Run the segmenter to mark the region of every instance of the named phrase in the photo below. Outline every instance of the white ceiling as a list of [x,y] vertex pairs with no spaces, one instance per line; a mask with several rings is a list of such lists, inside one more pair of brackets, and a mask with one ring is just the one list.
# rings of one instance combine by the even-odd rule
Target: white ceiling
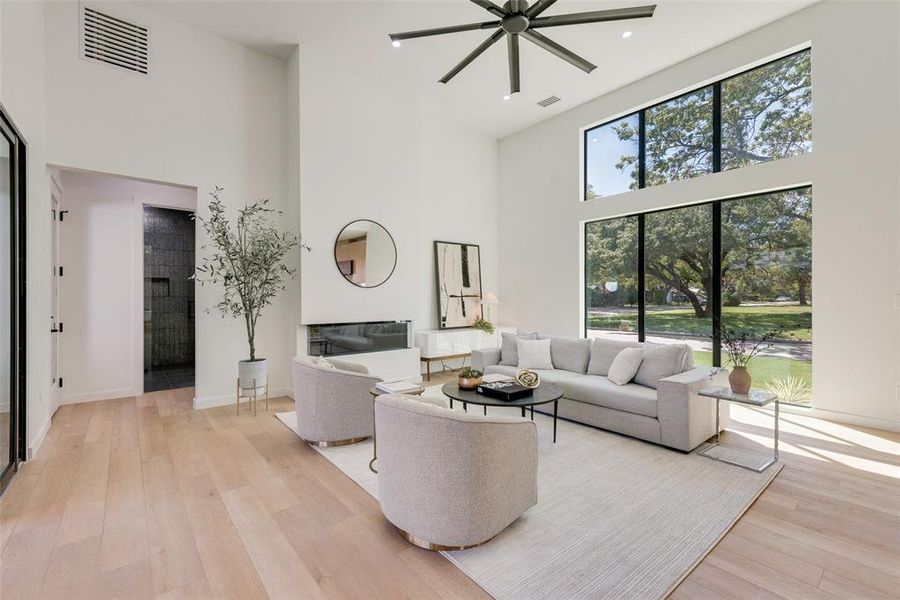
[[[467,0],[354,1],[188,0],[161,2],[149,1],[140,3],[172,18],[281,58],[288,58],[297,44],[339,45],[342,50],[385,65],[385,78],[401,77],[404,81],[385,81],[385,85],[411,86],[463,124],[500,139],[593,98],[609,92],[764,25],[816,2],[818,0],[659,0],[655,15],[649,19],[559,27],[541,30],[547,36],[599,66],[589,75],[524,40],[520,42],[522,91],[507,102],[501,99],[508,90],[506,42],[501,40],[444,86],[436,81],[491,33],[483,30],[406,41],[401,48],[392,48],[387,33],[491,20],[493,16]],[[560,0],[543,15],[549,15],[648,4],[653,0]],[[555,94],[563,100],[545,109],[535,102]],[[620,34],[629,29],[634,35],[625,41]]]

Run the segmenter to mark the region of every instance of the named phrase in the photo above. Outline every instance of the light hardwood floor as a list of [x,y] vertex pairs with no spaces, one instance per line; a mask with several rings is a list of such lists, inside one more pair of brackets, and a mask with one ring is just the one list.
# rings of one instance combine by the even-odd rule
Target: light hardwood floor
[[[1,598],[259,598],[484,598],[487,594],[439,555],[409,546],[385,522],[375,501],[274,418],[274,411],[292,409],[288,398],[273,400],[270,412],[235,417],[233,406],[199,411],[191,410],[191,388],[117,400],[60,407],[37,459],[25,465],[0,503],[0,593]],[[900,436],[834,424],[795,415],[782,416],[784,470],[732,530],[672,595],[676,598],[896,598],[900,589]],[[770,430],[765,413],[742,410],[728,443],[765,446]]]

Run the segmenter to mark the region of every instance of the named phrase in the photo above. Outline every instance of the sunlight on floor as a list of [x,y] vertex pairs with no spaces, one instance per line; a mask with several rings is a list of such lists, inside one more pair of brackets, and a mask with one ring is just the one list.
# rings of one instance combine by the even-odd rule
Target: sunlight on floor
[[[829,463],[836,463],[858,470],[900,480],[900,434],[871,430],[865,428],[826,421],[808,416],[781,411],[779,449],[783,459],[798,457]],[[731,406],[732,424],[729,428],[729,437],[738,436],[753,445],[763,448],[772,448],[773,410]],[[879,460],[861,457],[864,455],[871,457],[873,452],[881,455]]]

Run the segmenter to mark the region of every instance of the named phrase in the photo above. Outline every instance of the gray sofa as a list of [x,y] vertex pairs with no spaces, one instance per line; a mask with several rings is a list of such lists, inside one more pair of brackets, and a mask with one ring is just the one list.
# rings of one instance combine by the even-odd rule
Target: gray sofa
[[[714,368],[693,366],[693,354],[686,344],[649,344],[607,338],[581,339],[551,337],[551,358],[554,370],[537,370],[542,381],[559,385],[565,394],[559,403],[559,417],[613,431],[686,452],[692,450],[715,434],[715,400],[698,395],[699,388],[714,385],[728,385],[726,372]],[[486,374],[495,373],[514,376],[519,368],[515,335],[504,334],[501,348],[473,350],[472,365]],[[617,354],[626,347],[644,347],[644,357],[640,369],[632,382],[621,386],[612,383],[607,377],[610,365]],[[723,403],[720,416],[720,428],[727,426],[727,403]],[[535,410],[552,411],[552,405],[545,405]]]

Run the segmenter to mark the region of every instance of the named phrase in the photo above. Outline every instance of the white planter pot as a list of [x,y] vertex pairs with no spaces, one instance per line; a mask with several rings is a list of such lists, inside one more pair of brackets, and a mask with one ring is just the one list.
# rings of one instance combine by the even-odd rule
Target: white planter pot
[[255,382],[257,394],[264,393],[267,381],[267,359],[257,359],[253,361],[247,360],[239,360],[239,386],[242,391],[253,391]]

